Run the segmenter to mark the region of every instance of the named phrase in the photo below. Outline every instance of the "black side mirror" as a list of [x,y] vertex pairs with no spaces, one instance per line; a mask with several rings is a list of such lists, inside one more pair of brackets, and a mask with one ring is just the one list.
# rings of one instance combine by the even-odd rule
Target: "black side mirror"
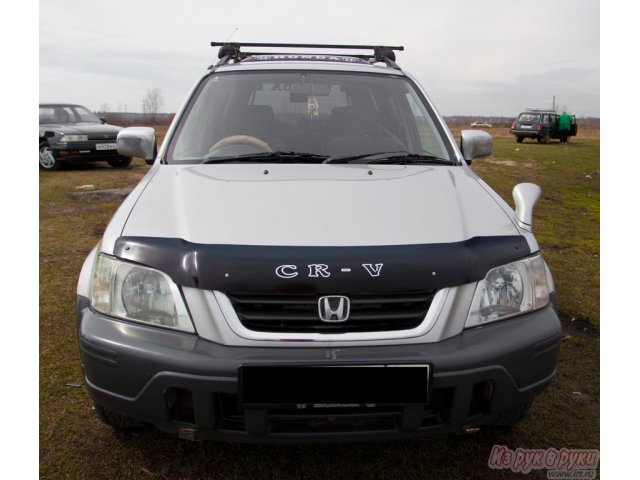
[[102,124],[106,124],[107,122],[105,117],[99,117],[99,119],[101,123]]
[[154,162],[156,157],[157,157],[158,151],[157,144],[154,137],[153,156],[152,158],[145,158],[145,163],[148,165],[153,165]]

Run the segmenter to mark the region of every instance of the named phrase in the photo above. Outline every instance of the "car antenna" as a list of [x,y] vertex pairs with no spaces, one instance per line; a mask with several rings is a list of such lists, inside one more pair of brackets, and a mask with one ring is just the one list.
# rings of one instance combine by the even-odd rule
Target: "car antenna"
[[228,37],[225,40],[225,46],[228,43],[231,38],[236,32],[238,29],[238,27],[235,27]]

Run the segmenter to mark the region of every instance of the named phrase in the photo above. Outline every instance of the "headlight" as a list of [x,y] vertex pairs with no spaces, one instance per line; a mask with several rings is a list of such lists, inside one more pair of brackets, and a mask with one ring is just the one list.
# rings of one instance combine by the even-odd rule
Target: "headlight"
[[549,302],[550,285],[547,280],[547,271],[544,261],[539,254],[525,259],[495,268],[489,271],[484,279],[478,283],[466,323],[465,328],[481,325],[511,317],[546,306]]
[[88,135],[64,135],[60,138],[60,142],[77,142],[88,141]]
[[194,328],[181,295],[178,288],[166,274],[153,269],[125,262],[101,254],[97,256],[94,267],[91,286],[91,306],[99,313],[136,322],[156,325],[189,332],[194,332]]

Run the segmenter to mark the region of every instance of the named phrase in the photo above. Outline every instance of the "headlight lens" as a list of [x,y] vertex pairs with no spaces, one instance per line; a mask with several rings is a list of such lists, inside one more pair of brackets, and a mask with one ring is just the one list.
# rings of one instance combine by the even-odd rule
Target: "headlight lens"
[[489,271],[484,279],[478,283],[465,326],[466,328],[481,325],[511,317],[543,307],[549,303],[550,286],[547,280],[547,270],[541,255],[536,255],[525,259],[495,268]]
[[88,135],[64,135],[60,138],[60,142],[77,142],[88,141]]
[[178,288],[166,274],[156,270],[125,262],[101,254],[97,256],[94,268],[91,289],[91,306],[97,311],[103,314],[136,322],[156,325],[189,332],[194,332],[193,326]]

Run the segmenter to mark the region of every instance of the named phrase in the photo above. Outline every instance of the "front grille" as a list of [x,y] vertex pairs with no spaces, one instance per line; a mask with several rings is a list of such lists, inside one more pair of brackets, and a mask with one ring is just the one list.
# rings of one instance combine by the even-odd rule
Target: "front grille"
[[396,294],[362,294],[349,296],[351,307],[349,318],[343,322],[330,323],[321,321],[318,312],[319,295],[295,294],[279,294],[263,295],[240,293],[227,293],[243,326],[253,331],[303,333],[340,333],[406,330],[417,327],[425,317],[435,293],[434,290]]
[[88,140],[104,141],[107,140],[116,140],[117,133],[111,133],[109,134],[89,134],[88,136]]

